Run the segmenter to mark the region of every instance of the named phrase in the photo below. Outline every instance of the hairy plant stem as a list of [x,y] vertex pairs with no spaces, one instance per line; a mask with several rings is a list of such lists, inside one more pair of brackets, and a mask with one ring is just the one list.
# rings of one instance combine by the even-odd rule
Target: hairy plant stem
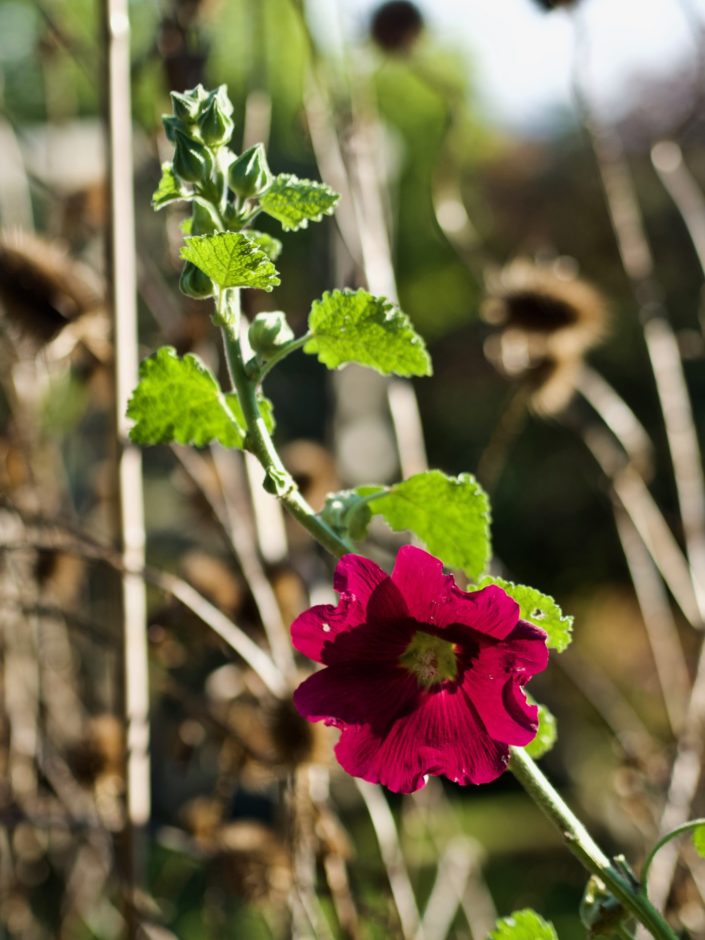
[[[262,416],[257,398],[257,382],[247,373],[239,339],[240,315],[238,289],[220,290],[216,297],[217,319],[222,328],[227,362],[233,384],[238,395],[247,426],[245,445],[259,460],[267,475],[268,485],[289,511],[311,534],[319,543],[337,558],[354,548],[338,535],[317,515],[301,495],[294,480],[284,466],[275,448]],[[676,935],[643,893],[604,853],[535,763],[522,748],[511,748],[511,770],[531,798],[561,832],[568,847],[589,872],[599,877],[629,913],[648,929],[656,940],[677,940]]]
[[238,395],[247,426],[246,431],[245,447],[257,458],[265,471],[267,486],[286,508],[311,534],[322,546],[337,558],[355,549],[319,518],[301,494],[295,481],[280,459],[261,413],[255,382],[247,375],[239,337],[240,314],[238,289],[220,290],[216,299],[218,319],[222,329],[227,363],[233,385]]
[[640,890],[602,851],[584,826],[553,787],[536,764],[522,748],[512,747],[510,769],[532,799],[560,831],[569,849],[587,870],[601,879],[612,894],[634,918],[650,931],[655,940],[677,940],[677,936],[664,919]]

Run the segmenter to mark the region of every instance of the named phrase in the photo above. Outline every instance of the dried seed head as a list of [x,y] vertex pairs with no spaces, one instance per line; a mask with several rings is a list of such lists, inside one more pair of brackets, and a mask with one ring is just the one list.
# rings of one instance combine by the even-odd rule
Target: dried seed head
[[19,337],[31,339],[35,346],[44,346],[54,339],[67,325],[88,313],[99,310],[103,303],[100,282],[87,266],[72,259],[56,244],[34,235],[19,232],[0,234],[0,302],[3,314],[15,329]]
[[102,779],[111,777],[122,779],[124,771],[124,757],[125,753],[123,725],[117,717],[108,713],[90,719],[84,736],[70,750],[67,756],[68,764],[79,782],[85,786],[94,785]]
[[390,53],[407,53],[414,44],[423,30],[424,20],[417,6],[408,0],[390,0],[377,8],[372,17],[370,27],[370,32],[373,40],[384,51]]
[[560,7],[568,7],[577,5],[578,0],[534,0],[540,7],[549,12]]
[[485,354],[499,370],[509,377],[525,380],[531,390],[531,405],[542,414],[556,414],[568,404],[573,393],[584,354],[602,339],[606,332],[607,310],[605,299],[594,287],[576,276],[573,266],[564,259],[549,265],[540,265],[519,259],[488,277],[488,295],[481,308],[481,317],[499,329],[485,343]]
[[284,904],[291,886],[291,864],[289,854],[282,842],[273,831],[256,822],[234,822],[221,827],[217,835],[215,863],[218,873],[229,889],[250,903]]

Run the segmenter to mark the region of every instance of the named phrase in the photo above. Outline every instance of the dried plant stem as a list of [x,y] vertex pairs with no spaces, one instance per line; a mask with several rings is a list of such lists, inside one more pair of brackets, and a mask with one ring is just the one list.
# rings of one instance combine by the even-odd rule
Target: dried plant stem
[[355,779],[356,786],[366,806],[379,845],[380,853],[387,875],[399,918],[403,937],[407,940],[425,940],[418,908],[401,847],[395,821],[385,796],[379,788],[363,780]]
[[682,727],[687,703],[690,678],[685,658],[674,618],[658,572],[634,525],[622,507],[616,505],[615,510],[616,526],[648,637],[666,711],[672,731],[677,734]]
[[174,575],[151,566],[128,567],[119,554],[76,533],[47,526],[43,532],[34,533],[27,529],[23,532],[22,542],[0,542],[0,549],[7,551],[27,552],[28,548],[41,547],[58,549],[68,554],[105,563],[122,574],[128,573],[156,587],[171,596],[188,609],[216,634],[255,671],[274,696],[281,697],[287,694],[288,687],[282,675],[266,652],[185,580]]
[[[448,937],[459,908],[463,906],[469,883],[477,876],[478,850],[469,838],[459,836],[450,840],[441,854],[437,865],[436,877],[423,913],[420,930],[417,934],[415,940],[423,936],[428,940],[444,940]],[[494,919],[486,926],[491,929]],[[469,920],[469,926],[473,929],[473,924]]]
[[630,407],[611,385],[597,372],[584,362],[580,370],[576,385],[578,391],[599,416],[638,467],[649,467],[653,446],[649,435]]
[[[145,586],[143,579],[132,571],[143,567],[145,538],[140,450],[128,442],[128,427],[125,412],[128,399],[137,382],[138,347],[136,297],[137,289],[134,219],[130,67],[130,26],[127,0],[104,0],[103,11],[107,53],[107,76],[108,149],[111,213],[109,275],[115,346],[115,406],[119,453],[117,459],[118,495],[118,538],[124,565],[122,580],[122,611],[124,638],[124,710],[126,723],[127,870],[128,888],[131,894],[144,881],[145,831],[150,815],[149,700]],[[128,932],[136,936],[137,926],[129,917]]]
[[664,187],[670,196],[682,218],[692,242],[702,269],[705,274],[705,197],[700,187],[684,162],[682,151],[678,143],[671,140],[663,140],[656,143],[651,150],[651,161]]

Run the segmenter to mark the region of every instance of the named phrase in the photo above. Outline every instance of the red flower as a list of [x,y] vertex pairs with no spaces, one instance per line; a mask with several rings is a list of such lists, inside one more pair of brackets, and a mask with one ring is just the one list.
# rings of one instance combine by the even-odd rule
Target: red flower
[[441,561],[421,550],[408,545],[399,551],[391,578],[369,559],[349,553],[337,565],[333,586],[341,597],[337,606],[319,605],[301,614],[292,625],[292,640],[298,650],[327,667],[305,680],[294,693],[295,705],[304,718],[336,726],[343,731],[335,750],[338,761],[347,772],[398,792],[413,792],[424,785],[428,775],[443,775],[461,784],[490,782],[507,768],[510,744],[526,746],[537,733],[537,708],[527,704],[521,687],[548,664],[545,632],[520,619],[518,604],[496,585],[474,592],[461,591],[451,576],[443,574]]

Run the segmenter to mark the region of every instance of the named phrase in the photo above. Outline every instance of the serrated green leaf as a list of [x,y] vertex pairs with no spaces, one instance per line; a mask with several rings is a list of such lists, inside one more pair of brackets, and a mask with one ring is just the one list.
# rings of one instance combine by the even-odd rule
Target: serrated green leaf
[[[539,759],[552,749],[557,739],[557,726],[556,719],[546,706],[538,704],[538,715],[539,725],[537,734],[533,741],[528,744],[525,748],[526,753],[534,759]],[[532,701],[528,694],[527,698]]]
[[153,194],[151,202],[153,208],[158,211],[167,205],[184,199],[190,194],[181,187],[174,174],[171,163],[166,162],[162,164],[162,174],[157,188]]
[[148,445],[173,442],[203,446],[215,440],[227,447],[242,447],[245,432],[234,414],[235,404],[231,393],[226,398],[213,374],[198,357],[190,353],[180,359],[173,347],[166,346],[159,349],[140,364],[140,381],[128,404],[127,415],[136,422],[130,433],[131,440],[139,444]]
[[478,589],[494,583],[505,590],[520,605],[520,617],[545,630],[548,635],[547,646],[561,653],[571,644],[573,617],[564,615],[554,599],[529,586],[519,585],[501,578],[488,576],[479,581]]
[[282,250],[282,242],[267,233],[256,230],[247,229],[242,233],[249,237],[267,256],[272,261],[276,261],[280,255]]
[[699,856],[705,859],[705,824],[704,824],[697,827],[693,832],[692,838],[694,846]]
[[542,918],[534,911],[526,909],[512,913],[507,917],[498,920],[488,940],[559,940],[553,926]]
[[309,319],[309,330],[313,334],[304,347],[304,352],[317,355],[319,360],[331,370],[352,361],[367,366],[385,374],[395,374],[403,376],[426,376],[432,374],[431,362],[422,338],[416,333],[408,317],[397,307],[384,298],[374,296],[363,290],[354,291],[346,289],[324,293],[321,299],[313,303]]
[[381,514],[394,531],[410,530],[424,542],[428,550],[449,566],[462,569],[470,578],[477,578],[484,571],[490,555],[490,540],[489,533],[490,511],[487,495],[471,474],[465,473],[453,478],[437,470],[431,470],[411,477],[391,487],[382,495],[374,498],[369,504],[373,514]]
[[242,287],[249,288],[258,288],[268,291],[280,283],[277,270],[264,251],[245,234],[233,232],[223,232],[210,235],[188,237],[181,251],[181,258],[190,261],[211,278],[213,282],[222,288]]
[[279,174],[275,178],[271,186],[259,200],[261,209],[280,223],[285,231],[293,231],[307,227],[309,221],[320,221],[326,215],[331,215],[339,199],[339,194],[323,183],[299,178],[291,174]]

